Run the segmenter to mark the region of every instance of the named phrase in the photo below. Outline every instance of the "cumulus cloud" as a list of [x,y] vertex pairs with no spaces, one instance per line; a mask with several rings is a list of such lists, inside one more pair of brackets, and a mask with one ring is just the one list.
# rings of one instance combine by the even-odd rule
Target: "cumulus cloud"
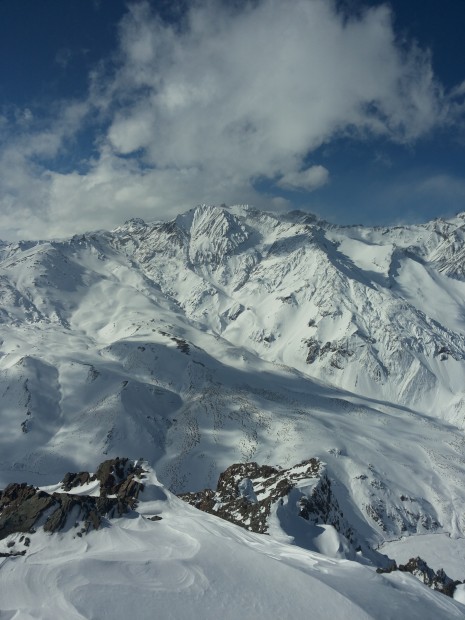
[[[282,205],[278,190],[312,191],[328,182],[330,172],[317,162],[309,168],[306,162],[310,153],[336,137],[349,136],[362,141],[376,135],[400,143],[411,143],[448,119],[449,105],[434,77],[428,52],[399,45],[393,31],[391,14],[387,5],[369,8],[351,17],[341,13],[332,0],[294,0],[291,4],[276,0],[260,0],[240,5],[205,0],[193,3],[179,24],[163,22],[146,1],[132,4],[120,25],[116,68],[104,63],[91,74],[89,96],[81,104],[81,117],[72,125],[75,132],[90,111],[99,118],[98,155],[88,160],[85,172],[60,173],[36,161],[41,149],[57,152],[64,146],[72,123],[56,118],[48,131],[37,131],[28,143],[15,138],[2,154],[3,177],[12,168],[4,160],[16,149],[19,175],[1,199],[4,230],[13,231],[12,212],[35,213],[31,231],[25,217],[21,235],[73,234],[78,218],[82,229],[115,225],[132,214],[150,219],[167,217],[198,202],[252,202],[258,206]],[[267,180],[267,196],[257,190],[257,180]],[[30,189],[22,194],[18,185],[28,182]]]
[[[55,159],[64,149],[67,142],[73,144],[75,135],[81,126],[88,110],[88,103],[76,102],[57,105],[53,121],[46,121],[36,118],[29,109],[24,110],[11,109],[0,125],[0,137],[3,144],[0,148],[0,237],[10,239],[48,237],[56,206],[52,202],[50,193],[51,183],[51,176],[45,162]],[[67,212],[67,202],[61,207],[62,217],[72,219],[72,214]]]

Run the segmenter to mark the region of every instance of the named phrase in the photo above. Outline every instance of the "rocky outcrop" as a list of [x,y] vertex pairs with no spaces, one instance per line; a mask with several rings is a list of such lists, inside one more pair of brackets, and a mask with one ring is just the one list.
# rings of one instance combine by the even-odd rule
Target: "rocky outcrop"
[[[116,458],[102,462],[94,476],[88,472],[66,473],[61,485],[64,492],[49,493],[24,483],[12,483],[0,492],[0,540],[14,533],[29,533],[42,524],[45,532],[61,531],[68,527],[81,525],[78,535],[100,527],[103,518],[111,518],[121,516],[136,507],[138,495],[144,486],[140,479],[144,477],[144,471],[140,465],[125,458]],[[99,481],[99,495],[76,494],[71,491],[94,481]]]
[[138,479],[142,479],[145,477],[144,470],[141,465],[126,458],[116,458],[105,461],[101,463],[96,472],[94,477],[100,482],[100,493],[101,497],[106,497],[110,495],[115,496],[122,502],[127,503],[132,509],[136,505],[139,492],[143,490],[144,486]]
[[41,516],[50,508],[56,505],[56,502],[52,495],[46,493],[24,483],[19,484],[13,483],[6,487],[6,489],[0,492],[0,540],[16,532],[26,533],[31,531]]
[[[343,514],[333,490],[333,485],[323,463],[315,457],[285,469],[250,462],[231,465],[220,476],[215,490],[207,489],[199,492],[182,494],[180,498],[201,510],[229,521],[253,532],[274,535],[277,521],[286,535],[301,529],[300,525],[295,528],[296,520],[301,524],[300,518],[313,525],[330,525],[351,543],[348,547],[353,550],[356,542],[354,530]],[[25,555],[31,542],[30,535],[40,528],[49,533],[71,530],[79,537],[93,529],[99,529],[106,519],[120,517],[137,508],[139,494],[143,491],[146,472],[139,462],[133,462],[126,458],[116,458],[102,462],[94,474],[85,471],[65,474],[58,491],[51,492],[23,483],[12,483],[0,492],[0,540],[3,540],[0,558]],[[375,565],[381,563],[378,573],[389,573],[395,571],[409,572],[429,587],[452,597],[456,588],[462,582],[453,580],[441,569],[434,571],[419,557],[410,559],[405,565],[400,565],[374,552],[369,556]],[[159,514],[145,517],[152,521],[162,520]],[[319,537],[323,528],[316,528]]]
[[62,481],[62,486],[65,491],[70,491],[71,489],[88,483],[95,479],[96,477],[87,472],[72,473],[68,472],[65,476]]
[[278,469],[268,465],[259,466],[256,462],[233,464],[220,475],[216,490],[206,489],[200,492],[181,494],[180,498],[201,510],[220,517],[256,533],[268,533],[269,521],[274,507],[287,501],[292,491],[296,491],[293,501],[296,515],[314,524],[330,524],[351,541],[353,534],[352,529],[345,520],[331,489],[331,483],[321,462],[315,457],[288,469]]
[[457,586],[463,582],[451,579],[442,568],[435,572],[421,557],[412,558],[405,564],[397,565],[395,561],[387,568],[378,568],[377,573],[390,573],[395,571],[408,572],[413,575],[427,586],[448,596],[452,597]]
[[325,358],[325,356],[329,356],[329,363],[331,367],[341,370],[346,366],[346,362],[353,354],[347,341],[339,341],[327,342],[323,345],[315,338],[306,339],[305,341],[307,348],[306,364],[312,364],[318,360],[318,358]]

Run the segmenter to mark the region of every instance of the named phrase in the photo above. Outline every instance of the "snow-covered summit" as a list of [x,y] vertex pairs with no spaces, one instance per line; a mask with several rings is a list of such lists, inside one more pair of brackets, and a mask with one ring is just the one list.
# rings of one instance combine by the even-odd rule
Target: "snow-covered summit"
[[369,397],[381,398],[460,423],[462,406],[458,397],[465,347],[465,326],[461,302],[465,289],[463,278],[463,217],[435,221],[422,225],[385,228],[337,227],[300,213],[280,217],[244,207],[221,208],[203,205],[178,218],[171,224],[153,224],[149,233],[130,232],[117,238],[116,247],[137,263],[141,271],[179,305],[188,319],[200,322],[204,328],[238,346],[244,346],[266,360],[287,365],[312,376]]

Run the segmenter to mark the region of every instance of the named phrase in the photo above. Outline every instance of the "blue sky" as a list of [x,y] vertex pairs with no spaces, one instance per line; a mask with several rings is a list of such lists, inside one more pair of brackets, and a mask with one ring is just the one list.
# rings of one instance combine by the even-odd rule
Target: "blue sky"
[[164,220],[199,203],[247,203],[269,210],[305,209],[339,223],[381,224],[424,221],[465,210],[465,2],[461,0],[392,0],[389,4],[372,0],[314,0],[198,1],[192,2],[97,0],[0,0],[0,239],[64,236],[96,228],[113,228],[131,216]]

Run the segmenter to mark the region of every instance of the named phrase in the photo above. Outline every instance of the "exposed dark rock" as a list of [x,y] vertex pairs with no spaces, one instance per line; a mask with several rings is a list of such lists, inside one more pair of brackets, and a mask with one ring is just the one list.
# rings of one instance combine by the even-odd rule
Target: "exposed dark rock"
[[58,506],[48,518],[44,524],[44,531],[51,532],[59,531],[64,529],[71,514],[74,508],[77,508],[78,516],[73,515],[76,523],[83,522],[84,530],[97,529],[100,527],[103,517],[113,518],[121,516],[129,510],[128,505],[116,498],[96,497],[75,495],[60,493],[54,493],[53,497],[57,500]]
[[[79,523],[83,524],[80,534],[100,527],[103,517],[110,518],[121,516],[136,507],[138,495],[145,486],[138,480],[144,477],[144,471],[141,466],[126,459],[115,458],[102,463],[94,476],[87,472],[67,473],[62,481],[62,488],[67,491],[97,479],[100,484],[100,496],[92,496],[63,492],[47,493],[25,483],[10,485],[0,492],[0,540],[15,532],[28,533],[43,519],[43,531],[54,532],[62,530],[69,526],[71,515],[75,526]],[[30,539],[24,538],[24,545],[29,547]]]
[[306,341],[307,347],[307,355],[306,360],[307,364],[311,364],[315,362],[319,355],[320,351],[320,344],[315,338],[311,338]]
[[190,350],[189,344],[185,341],[184,340],[179,338],[173,337],[173,339],[176,343],[177,344],[177,348],[182,352],[186,354],[189,354]]
[[119,500],[127,503],[131,508],[135,507],[137,498],[139,493],[145,486],[134,478],[144,478],[144,471],[141,466],[130,461],[126,458],[117,458],[104,461],[98,468],[94,477],[100,481],[100,493],[101,497],[105,497],[109,495],[116,495]]
[[23,551],[11,552],[8,553],[4,552],[0,552],[0,559],[1,557],[5,558],[17,556],[23,556],[26,554],[26,550],[21,550]]
[[372,503],[365,506],[366,514],[384,531],[386,531],[386,527],[384,522],[386,517],[384,503],[378,497]]
[[299,502],[300,511],[299,516],[316,524],[321,523],[328,524],[334,526],[336,530],[344,534],[350,541],[353,533],[347,526],[343,518],[343,514],[340,510],[332,493],[331,482],[325,473],[321,477],[320,482],[315,488],[311,496],[302,496]]
[[310,459],[292,468],[284,470],[265,465],[260,467],[256,462],[235,464],[222,473],[219,478],[216,491],[209,489],[194,493],[180,494],[181,498],[199,509],[237,524],[249,530],[259,533],[267,533],[272,506],[279,502],[283,502],[301,480],[310,479],[318,479],[312,490],[311,495],[302,494],[298,500],[298,516],[314,523],[326,523],[332,525],[351,540],[353,532],[345,521],[331,490],[331,485],[319,459]]
[[0,494],[0,540],[15,532],[28,533],[44,512],[56,503],[55,499],[50,495],[24,483],[12,483],[5,488]]
[[100,484],[100,492],[103,497],[109,494],[114,494],[115,487],[124,477],[124,467],[128,459],[121,459],[116,458],[116,459],[107,460],[100,464],[96,472],[95,476],[98,480]]
[[[417,532],[419,527],[431,531],[435,531],[440,527],[440,523],[430,514],[423,512],[424,509],[418,499],[402,495],[400,498],[403,503],[403,508],[389,509],[382,498],[372,493],[372,498],[371,502],[363,506],[367,515],[371,519],[385,532],[389,531],[393,525],[403,531]],[[370,486],[382,492],[384,491],[384,485],[380,479],[374,479],[370,482]]]
[[435,346],[436,349],[434,353],[434,357],[439,357],[441,361],[444,361],[451,357],[457,361],[463,358],[461,355],[457,354],[457,352],[453,352],[449,347],[445,346],[439,346],[437,343]]
[[346,360],[353,355],[353,352],[349,349],[347,341],[337,341],[327,342],[323,345],[315,338],[312,338],[305,340],[307,347],[307,355],[306,360],[307,364],[313,364],[318,358],[322,358],[329,354],[330,358],[329,364],[336,369],[343,369],[346,364]]
[[62,486],[65,491],[70,491],[73,487],[81,486],[90,482],[91,481],[96,479],[96,475],[92,476],[87,472],[81,472],[77,473],[67,473],[63,479]]
[[446,575],[445,571],[441,568],[435,572],[421,557],[412,558],[405,564],[397,565],[394,560],[388,568],[378,568],[377,573],[390,573],[396,571],[409,572],[429,587],[446,595],[452,597],[457,586],[463,582],[457,580],[453,580]]
[[436,572],[428,566],[426,562],[419,557],[409,559],[407,564],[398,566],[399,570],[403,572],[409,572],[433,589],[437,590],[449,596],[452,596],[455,589],[458,584],[462,582],[458,581],[455,581],[448,577],[442,568]]
[[241,304],[234,304],[234,306],[228,311],[227,316],[230,321],[232,321],[236,320],[241,313],[245,310],[245,307]]
[[184,340],[180,338],[163,331],[160,331],[159,333],[169,338],[174,342],[176,343],[177,347],[181,352],[186,354],[189,355],[190,353],[190,347],[188,343]]

